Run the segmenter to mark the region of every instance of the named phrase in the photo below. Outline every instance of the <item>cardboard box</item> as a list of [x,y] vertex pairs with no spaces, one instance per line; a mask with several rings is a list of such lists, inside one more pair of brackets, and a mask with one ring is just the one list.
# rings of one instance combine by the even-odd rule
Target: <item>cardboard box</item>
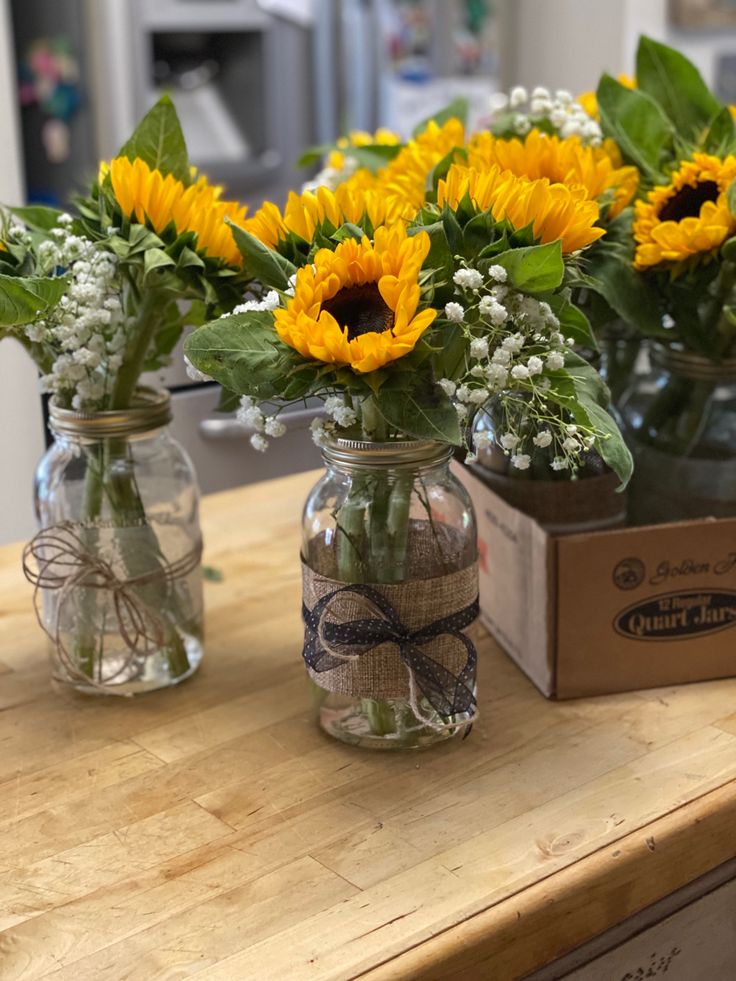
[[528,516],[508,505],[461,464],[452,465],[473,499],[479,526],[481,620],[490,633],[546,696],[561,699],[697,681],[736,675],[736,519],[707,519],[663,525],[619,529],[554,537]]

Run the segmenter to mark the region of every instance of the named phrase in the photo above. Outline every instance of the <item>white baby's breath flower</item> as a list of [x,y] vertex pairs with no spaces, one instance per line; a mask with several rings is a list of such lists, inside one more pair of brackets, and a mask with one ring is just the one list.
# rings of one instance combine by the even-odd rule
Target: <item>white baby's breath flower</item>
[[573,424],[567,424],[565,427],[565,431],[567,435],[573,436],[578,433],[578,429],[577,425]]
[[530,456],[527,454],[516,454],[512,456],[510,461],[512,466],[520,470],[525,470],[529,468],[531,460]]
[[446,318],[452,322],[462,322],[464,318],[464,309],[461,304],[451,301],[446,304],[444,310]]
[[515,449],[520,444],[520,439],[515,433],[507,432],[500,437],[499,442],[503,449],[511,451]]
[[489,391],[485,388],[481,388],[477,389],[474,389],[469,393],[468,400],[472,405],[480,405],[487,401],[490,396]]
[[511,108],[517,108],[527,102],[528,98],[528,94],[526,89],[524,86],[518,85],[511,89],[509,100],[509,104]]
[[276,438],[283,436],[286,432],[286,425],[275,416],[271,416],[266,418],[264,425],[265,434],[271,437]]
[[457,387],[455,382],[449,379],[445,378],[440,378],[437,383],[443,390],[447,396],[452,397],[455,395],[456,389]]
[[562,457],[555,457],[550,464],[551,469],[555,471],[560,471],[568,468],[568,463],[566,459]]
[[530,377],[530,373],[528,368],[524,365],[515,365],[511,370],[511,376],[516,380],[526,380]]
[[506,283],[508,274],[507,271],[501,264],[495,264],[490,266],[488,273],[489,277],[499,283]]
[[497,390],[506,386],[508,381],[508,369],[499,364],[493,363],[486,368],[486,378],[488,382],[493,388]]
[[460,421],[464,421],[468,419],[469,414],[469,410],[466,406],[462,404],[456,403],[455,407],[458,417]]
[[554,371],[563,369],[565,365],[565,361],[564,357],[560,352],[552,351],[547,355],[546,362],[547,367],[551,370]]
[[581,448],[581,443],[576,439],[572,437],[567,437],[562,444],[562,448],[565,452],[573,454],[578,453]]
[[458,401],[462,403],[470,401],[470,389],[467,385],[463,384],[457,387],[455,395]]
[[256,450],[260,452],[265,452],[268,447],[268,441],[261,433],[256,433],[250,436],[250,440],[251,446]]
[[492,434],[486,431],[480,431],[473,434],[473,442],[476,450],[482,450],[491,446],[493,442],[493,438]]
[[462,288],[473,290],[479,289],[483,284],[483,277],[478,270],[471,268],[463,268],[456,271],[453,277],[454,283]]
[[544,448],[552,444],[553,438],[552,433],[548,430],[543,430],[533,437],[533,443],[540,448]]
[[527,367],[530,375],[534,376],[542,373],[544,365],[540,357],[536,356],[531,356],[527,362]]
[[489,349],[488,340],[485,338],[474,338],[470,344],[470,356],[477,360],[488,358]]
[[255,405],[244,407],[241,405],[236,414],[237,421],[246,427],[254,429],[257,432],[262,432],[265,427],[265,419],[264,415],[259,407]]

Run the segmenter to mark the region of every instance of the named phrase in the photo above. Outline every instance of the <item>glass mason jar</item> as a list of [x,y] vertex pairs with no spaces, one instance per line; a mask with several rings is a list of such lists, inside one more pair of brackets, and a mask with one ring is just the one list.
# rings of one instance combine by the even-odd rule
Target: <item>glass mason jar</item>
[[[554,445],[547,448],[535,447],[528,470],[518,470],[511,466],[509,454],[500,447],[497,437],[509,427],[499,400],[492,399],[476,415],[473,421],[473,436],[482,434],[488,438],[477,442],[475,463],[469,465],[473,473],[506,503],[531,517],[549,533],[556,536],[611,529],[622,526],[626,520],[626,493],[619,490],[621,480],[606,465],[598,453],[593,450],[582,455],[581,464],[574,479],[568,469],[556,471],[550,466],[555,452]],[[514,420],[514,431],[524,431],[520,420]]]
[[171,417],[169,392],[139,388],[132,408],[86,414],[50,405],[50,426],[56,439],[39,464],[35,480],[36,512],[41,530],[27,547],[24,562],[28,578],[35,584],[38,619],[50,639],[54,681],[87,693],[128,695],[170,686],[192,675],[202,659],[203,615],[198,487],[190,458],[166,430]]
[[629,492],[629,519],[632,524],[650,524],[704,517],[733,517],[736,513],[736,358],[717,363],[699,355],[654,344],[650,351],[650,372],[633,379],[617,405],[622,430],[632,452],[635,466]]
[[450,472],[451,448],[442,443],[414,441],[377,443],[335,439],[322,446],[326,470],[307,498],[303,516],[303,549],[305,642],[304,657],[313,686],[318,722],[327,733],[347,743],[382,749],[420,748],[468,732],[475,714],[475,649],[464,631],[477,616],[477,528],[471,502],[463,486]]

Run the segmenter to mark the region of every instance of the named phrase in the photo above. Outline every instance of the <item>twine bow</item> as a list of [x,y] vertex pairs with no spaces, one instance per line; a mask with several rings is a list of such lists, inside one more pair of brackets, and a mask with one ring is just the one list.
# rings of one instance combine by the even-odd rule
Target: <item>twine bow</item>
[[[447,718],[460,713],[472,713],[468,722],[478,715],[473,688],[477,656],[474,644],[462,631],[475,620],[479,612],[478,599],[459,611],[438,619],[413,631],[405,625],[390,601],[377,590],[367,585],[355,584],[341,587],[325,595],[309,610],[303,603],[302,614],[306,629],[303,656],[308,666],[316,673],[330,671],[387,643],[396,644],[409,677],[410,705],[419,720],[434,729],[455,728],[457,723],[439,723],[423,715],[418,704],[417,688],[440,716]],[[444,635],[450,635],[463,645],[467,654],[466,662],[458,676],[422,650],[426,644]],[[370,618],[339,623],[326,619],[329,608],[338,598],[351,593],[365,610],[373,614]]]
[[[69,676],[96,688],[109,690],[82,670],[66,645],[63,635],[64,609],[74,590],[79,588],[103,591],[111,595],[117,630],[128,652],[121,665],[111,676],[104,679],[107,684],[126,672],[135,658],[146,658],[159,652],[172,628],[161,614],[145,603],[137,591],[142,587],[157,583],[171,583],[186,576],[196,568],[201,558],[202,543],[174,562],[168,562],[159,554],[157,566],[149,572],[121,579],[110,563],[86,545],[73,522],[63,522],[37,533],[23,550],[23,570],[26,578],[34,587],[33,602],[38,623],[51,641],[58,657]],[[50,624],[45,623],[40,598],[41,591],[59,592]],[[91,635],[95,643],[101,628],[99,624],[91,623]],[[32,567],[31,560],[35,562],[37,570]]]

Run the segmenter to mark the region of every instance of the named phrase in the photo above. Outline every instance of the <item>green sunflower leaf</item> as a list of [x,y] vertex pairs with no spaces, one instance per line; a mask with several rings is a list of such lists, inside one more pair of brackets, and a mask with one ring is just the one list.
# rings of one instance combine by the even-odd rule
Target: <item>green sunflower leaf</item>
[[630,90],[605,73],[601,79],[596,94],[604,133],[616,141],[625,157],[639,167],[656,183],[664,180],[661,170],[661,160],[664,151],[672,146],[675,133],[674,127],[658,103],[643,91]]
[[624,489],[633,471],[633,461],[619,428],[607,409],[610,399],[610,394],[607,387],[596,370],[590,365],[572,352],[567,352],[565,369],[546,373],[552,384],[547,394],[548,398],[568,411],[578,425],[595,428],[600,435],[595,447],[604,461],[617,475],[621,481],[620,490]]
[[552,294],[544,298],[560,322],[560,330],[566,337],[572,337],[577,345],[597,351],[598,345],[588,317],[563,294]]
[[13,207],[8,210],[22,221],[30,228],[42,231],[49,231],[56,226],[59,216],[63,213],[58,209],[45,206],[33,205],[21,207]]
[[280,290],[288,289],[290,277],[296,272],[296,266],[290,261],[265,245],[253,235],[226,219],[245,262],[246,271],[249,276],[260,281],[264,286]]
[[727,192],[727,201],[729,209],[732,215],[736,215],[736,180],[729,185]]
[[709,127],[722,108],[719,102],[713,96],[696,68],[683,54],[672,48],[647,37],[642,37],[639,43],[636,62],[637,86],[659,104],[680,136],[698,141],[703,130]]
[[152,168],[160,171],[165,175],[170,174],[187,186],[191,183],[190,167],[185,140],[175,108],[169,95],[163,95],[143,118],[132,135],[119,151],[117,156],[124,156],[133,161],[139,157]]
[[20,277],[0,275],[0,326],[11,327],[29,324],[40,318],[56,306],[66,291],[68,283],[65,277],[38,278],[34,277]]
[[736,124],[729,108],[725,106],[714,119],[703,142],[703,148],[704,152],[723,157],[733,152],[736,147]]
[[662,309],[657,292],[647,279],[635,270],[627,252],[618,247],[610,247],[600,243],[592,253],[584,273],[575,274],[574,281],[576,285],[587,287],[603,297],[609,307],[625,321],[635,325],[646,335],[652,337],[667,336],[662,324]]
[[154,270],[166,267],[171,267],[175,266],[175,262],[164,250],[157,248],[150,248],[145,251],[144,258],[144,279],[147,279]]
[[406,387],[406,373],[402,373],[402,377],[395,380],[391,377],[381,387],[377,397],[379,411],[391,427],[407,435],[420,439],[436,440],[458,446],[462,444],[462,435],[457,413],[450,399],[438,385],[432,383],[425,373],[414,374],[410,386]]
[[213,378],[229,391],[258,398],[270,398],[280,395],[289,382],[291,370],[294,366],[294,352],[280,341],[273,328],[273,315],[267,311],[254,311],[228,316],[211,322],[195,330],[185,341],[184,349],[188,358],[199,370]]
[[558,240],[547,244],[522,248],[512,249],[493,258],[490,264],[502,266],[507,272],[509,285],[516,289],[531,293],[537,293],[555,289],[561,284],[565,270],[562,254],[561,242]]

